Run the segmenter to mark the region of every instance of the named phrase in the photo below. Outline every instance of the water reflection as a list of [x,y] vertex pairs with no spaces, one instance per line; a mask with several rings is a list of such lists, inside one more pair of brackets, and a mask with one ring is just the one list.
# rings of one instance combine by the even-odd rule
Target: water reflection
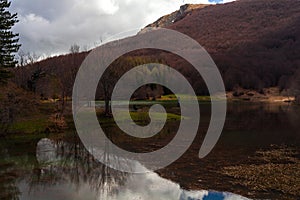
[[[194,144],[182,158],[169,167],[159,171],[160,176],[156,173],[152,172],[145,174],[128,174],[113,170],[100,164],[88,153],[75,136],[77,134],[50,135],[51,139],[47,138],[41,139],[37,136],[32,138],[27,137],[4,139],[0,139],[0,199],[59,199],[82,199],[125,200],[139,199],[143,200],[152,199],[192,200],[197,199],[243,199],[242,197],[228,193],[213,192],[204,190],[198,191],[191,191],[183,190],[180,186],[189,189],[210,188],[222,191],[230,191],[259,198],[278,198],[278,193],[271,188],[267,192],[249,188],[246,184],[241,187],[230,178],[219,173],[220,168],[241,165],[246,167],[242,169],[247,171],[247,165],[263,164],[267,161],[249,160],[249,157],[253,157],[257,151],[272,149],[274,145],[292,147],[298,152],[300,141],[299,129],[300,107],[287,105],[251,104],[232,103],[228,107],[228,115],[224,130],[219,142],[212,153],[205,159],[199,160],[196,156],[202,141],[201,136],[205,134],[210,115],[209,114],[210,106],[205,104],[201,105],[201,119],[203,124],[200,124],[199,137]],[[114,134],[107,136],[119,146],[133,152],[146,152],[158,149],[168,143],[178,128],[171,121],[161,134],[143,143],[139,140],[132,142],[130,138],[123,136],[115,126],[108,124],[105,132]],[[100,153],[116,165],[120,164],[117,159],[111,159],[112,154],[107,149]],[[144,166],[132,161],[126,163],[141,167]],[[284,192],[288,199],[294,199],[289,192]],[[281,172],[275,169],[274,176],[281,176]],[[237,177],[235,179],[242,183],[246,179]],[[292,172],[287,176],[293,176]]]
[[[16,173],[14,173],[12,166],[14,164],[10,163],[5,163],[7,164],[0,164],[0,170],[1,168],[0,175],[0,199],[8,199],[13,200],[18,199],[18,197],[20,193],[18,188],[16,185],[16,177],[17,177]],[[7,158],[1,158],[5,160]]]
[[[148,200],[157,199],[167,200],[220,199],[228,199],[232,198],[241,199],[247,199],[240,196],[229,193],[202,191],[186,191],[181,189],[179,185],[161,177],[157,174],[153,172],[142,174],[127,174],[107,168],[93,159],[84,149],[81,145],[73,145],[62,141],[58,142],[45,138],[37,143],[36,157],[39,164],[30,175],[28,180],[23,180],[20,184],[22,194],[20,199],[84,199],[115,200],[130,200],[135,199]],[[26,181],[30,182],[27,186]]]
[[[72,183],[72,187],[78,190],[83,190],[82,185],[91,190],[92,191],[83,193],[101,193],[102,196],[107,196],[116,191],[119,185],[123,185],[126,177],[125,173],[111,169],[99,163],[89,154],[79,142],[72,142],[70,143],[62,141],[55,141],[45,138],[37,143],[36,157],[39,163],[38,167],[34,169],[29,181],[30,183],[30,187],[29,192],[44,185],[48,187],[58,185],[67,185],[67,183]],[[92,195],[96,197],[96,194]]]

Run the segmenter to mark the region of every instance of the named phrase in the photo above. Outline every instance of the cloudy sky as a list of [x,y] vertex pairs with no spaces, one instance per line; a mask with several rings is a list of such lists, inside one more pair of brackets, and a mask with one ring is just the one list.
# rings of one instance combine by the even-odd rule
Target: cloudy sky
[[13,0],[10,10],[18,13],[19,23],[14,26],[14,31],[20,33],[20,41],[22,45],[21,49],[25,52],[29,52],[47,56],[64,53],[68,52],[71,45],[75,43],[81,46],[81,49],[89,49],[99,45],[102,42],[115,38],[115,39],[134,34],[149,23],[153,22],[161,16],[179,9],[180,5],[187,3],[225,3],[233,0],[138,0]]

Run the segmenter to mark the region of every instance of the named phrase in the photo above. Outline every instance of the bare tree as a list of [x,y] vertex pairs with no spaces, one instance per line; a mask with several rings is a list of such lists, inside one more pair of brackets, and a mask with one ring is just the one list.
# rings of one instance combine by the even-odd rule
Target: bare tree
[[111,113],[110,105],[109,104],[110,102],[113,89],[114,86],[118,76],[122,73],[122,70],[119,68],[123,66],[124,65],[119,65],[119,67],[116,66],[111,68],[107,71],[105,73],[101,78],[100,81],[100,83],[102,87],[104,99],[105,107],[105,115],[109,116]]
[[75,53],[79,53],[80,50],[80,46],[75,43],[72,45],[71,44],[70,51],[69,49],[70,53],[75,54]]
[[42,58],[42,56],[33,52],[25,52],[22,50],[21,49],[18,53],[19,60],[18,65],[20,67],[22,67],[28,65],[32,65],[40,59]]
[[292,78],[290,82],[290,89],[292,93],[292,94],[295,98],[295,102],[298,104],[300,104],[300,67],[296,72]]

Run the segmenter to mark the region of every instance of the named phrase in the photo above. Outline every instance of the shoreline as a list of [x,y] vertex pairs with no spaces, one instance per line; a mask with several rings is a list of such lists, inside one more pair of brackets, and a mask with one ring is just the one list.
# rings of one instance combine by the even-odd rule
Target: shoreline
[[226,92],[226,97],[228,101],[234,101],[253,102],[274,103],[285,104],[296,103],[296,98],[293,96],[289,95],[287,91],[279,91],[279,88],[275,87],[271,88],[266,88],[264,89],[260,92],[254,90],[239,88],[233,91],[230,91]]

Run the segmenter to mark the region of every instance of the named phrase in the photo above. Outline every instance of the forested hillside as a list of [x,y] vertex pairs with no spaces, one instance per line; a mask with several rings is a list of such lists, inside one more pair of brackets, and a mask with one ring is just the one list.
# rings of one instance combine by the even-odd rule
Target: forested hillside
[[[288,89],[295,92],[299,90],[300,58],[300,2],[293,0],[244,0],[221,5],[221,4],[207,6],[199,5],[183,5],[179,11],[163,17],[147,27],[164,27],[176,30],[186,34],[199,42],[210,54],[216,63],[223,77],[227,90],[231,91],[237,88],[253,89],[262,92],[262,88],[275,87],[279,87],[281,91]],[[52,58],[23,67],[17,69],[15,79],[18,85],[36,92],[42,96],[48,97],[52,97],[64,95],[70,96],[73,83],[77,70],[87,54],[87,52],[66,55]],[[133,52],[130,59],[153,58],[174,67],[183,73],[190,81],[198,94],[206,94],[205,85],[199,75],[195,75],[191,70],[191,66],[182,59],[164,52],[144,50],[144,51]],[[127,65],[128,58],[122,65]],[[122,63],[122,60],[115,63]]]

